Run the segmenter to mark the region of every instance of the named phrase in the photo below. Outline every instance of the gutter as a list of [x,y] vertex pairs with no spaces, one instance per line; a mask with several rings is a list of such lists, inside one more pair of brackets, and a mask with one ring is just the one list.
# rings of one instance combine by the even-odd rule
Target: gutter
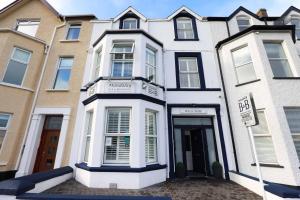
[[46,45],[46,50],[45,48],[46,56],[43,63],[42,70],[38,83],[34,97],[30,113],[29,118],[27,122],[25,132],[25,136],[23,137],[21,149],[20,153],[19,153],[15,168],[17,170],[19,170],[21,159],[23,155],[25,148],[25,144],[28,137],[30,125],[31,125],[31,120],[33,116],[35,107],[37,102],[39,92],[41,88],[41,84],[44,76],[46,67],[51,49],[53,45],[54,39],[58,29],[66,25],[66,20],[64,16],[63,19],[63,23],[60,25],[56,26],[52,34],[52,37],[49,45]]

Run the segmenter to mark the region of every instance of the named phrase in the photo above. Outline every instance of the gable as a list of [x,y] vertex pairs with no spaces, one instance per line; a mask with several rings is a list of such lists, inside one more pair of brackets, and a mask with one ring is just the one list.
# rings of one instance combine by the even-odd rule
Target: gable
[[187,15],[191,17],[195,18],[199,20],[202,20],[202,17],[197,14],[188,8],[184,6],[182,7],[177,10],[166,19],[170,20],[181,15]]
[[122,12],[113,19],[113,22],[115,22],[121,19],[122,19],[132,16],[130,17],[137,18],[141,19],[145,21],[147,20],[146,17],[139,12],[135,9],[132,7],[128,7],[127,9]]

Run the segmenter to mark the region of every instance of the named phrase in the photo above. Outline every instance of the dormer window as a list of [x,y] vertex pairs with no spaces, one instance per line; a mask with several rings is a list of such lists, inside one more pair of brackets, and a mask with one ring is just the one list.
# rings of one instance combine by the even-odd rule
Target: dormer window
[[297,16],[293,15],[295,16],[291,16],[291,24],[294,25],[295,25],[295,31],[297,39],[300,39],[300,16],[296,15]]
[[178,39],[194,39],[195,37],[193,29],[193,26],[192,19],[187,17],[180,17],[176,19],[177,29],[177,33]]
[[248,16],[240,15],[242,16],[239,16],[236,18],[239,30],[240,31],[242,31],[250,27],[251,26],[250,19]]
[[137,24],[137,19],[135,18],[127,18],[123,20],[123,29],[137,29],[138,25]]

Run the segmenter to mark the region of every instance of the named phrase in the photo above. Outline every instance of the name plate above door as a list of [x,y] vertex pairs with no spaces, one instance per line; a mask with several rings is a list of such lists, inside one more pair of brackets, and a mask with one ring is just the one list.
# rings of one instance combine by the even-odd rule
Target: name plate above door
[[215,109],[211,108],[173,108],[172,111],[172,115],[197,115],[210,116],[214,116],[215,114]]

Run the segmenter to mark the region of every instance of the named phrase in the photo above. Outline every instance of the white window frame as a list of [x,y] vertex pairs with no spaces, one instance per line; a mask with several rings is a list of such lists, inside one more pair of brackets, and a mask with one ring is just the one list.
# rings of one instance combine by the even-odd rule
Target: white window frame
[[2,144],[0,147],[0,152],[2,149],[3,145],[5,142],[6,141],[8,128],[9,128],[12,116],[12,114],[6,113],[4,113],[0,112],[0,115],[4,116],[8,116],[8,120],[6,126],[7,127],[0,127],[0,128],[1,131],[5,131],[5,135],[3,139]]
[[[27,75],[27,72],[29,67],[30,59],[31,61],[32,52],[28,50],[18,47],[14,47],[9,60],[8,61],[7,65],[6,66],[5,73],[3,74],[2,81],[3,83],[11,85],[16,85],[18,84],[16,84],[5,82],[4,81],[5,76],[9,66],[10,61],[12,60],[18,62],[22,64],[26,64],[27,65],[22,79],[22,83],[19,85],[17,86],[21,86],[22,87],[24,83],[26,75]],[[26,62],[21,61],[13,58],[14,54],[17,49],[24,52],[29,53],[28,61]]]
[[[72,69],[74,65],[74,59],[75,61],[74,57],[70,56],[60,56],[58,60],[58,63],[57,63],[55,75],[53,80],[51,90],[59,90],[57,91],[63,90],[67,90],[65,91],[69,90],[70,83],[71,77]],[[59,70],[62,69],[69,69],[69,68],[61,68],[60,66],[62,59],[73,59],[73,62],[71,67],[70,67],[70,77],[68,81],[68,87],[63,89],[55,88],[57,78]]]
[[102,47],[100,48],[96,51],[94,55],[95,55],[94,62],[94,68],[92,76],[92,80],[90,81],[93,81],[99,77],[101,67],[101,63],[103,58],[103,54]]
[[[291,20],[290,18],[291,22],[293,20],[298,20],[299,21],[299,25],[300,23],[300,15],[291,15]],[[297,37],[297,32],[298,32],[300,36],[300,25],[299,26],[295,26],[295,31],[296,37],[299,41],[300,39],[300,37]]]
[[[250,27],[251,27],[252,24],[251,19],[249,16],[244,15],[240,15],[236,17],[236,21],[238,26],[239,31],[242,31]],[[247,20],[249,23],[249,25],[241,25],[239,24],[239,20]],[[240,29],[242,28],[243,30]]]
[[[116,78],[120,78],[124,77],[125,65],[125,63],[132,63],[132,73],[131,78],[133,74],[134,55],[135,43],[133,42],[114,42],[112,46],[112,48],[110,52],[111,54],[111,62],[112,60],[111,67],[111,72],[110,76]],[[129,52],[115,52],[113,51],[116,45],[131,45],[131,51]],[[122,63],[121,76],[119,77],[113,76],[114,68],[114,63],[116,62],[120,62]],[[122,57],[122,59],[117,59],[115,58],[115,54],[123,54]],[[126,54],[132,54],[132,59],[130,59],[126,58]]]
[[[194,89],[201,89],[201,82],[200,78],[198,62],[198,58],[196,57],[190,56],[192,57],[178,57],[178,65],[179,81],[178,79],[180,86],[180,88],[189,89],[189,88]],[[189,71],[189,68],[187,64],[188,71],[181,71],[180,66],[180,60],[188,59],[192,59],[190,58],[195,59],[197,67],[196,66],[196,71]],[[199,87],[191,87],[191,79],[189,75],[191,74],[196,74],[199,79]],[[184,87],[181,85],[180,78],[181,74],[188,74],[188,87]]]
[[[177,35],[178,39],[195,39],[195,34],[194,30],[193,23],[192,19],[188,17],[180,17],[176,19],[177,28],[176,32],[177,30]],[[180,29],[178,25],[178,24],[183,23],[181,24],[186,24],[188,20],[191,26],[191,29],[184,28]],[[180,38],[178,32],[179,30],[183,31],[183,33],[184,37],[182,38]],[[193,33],[193,37],[187,37],[187,32],[190,31]]]
[[[294,136],[299,137],[300,137],[300,132],[298,133],[293,133],[289,127],[289,129],[293,140],[294,142]],[[284,107],[284,110],[288,110],[297,109],[300,111],[300,107]],[[297,154],[297,151],[296,153],[298,157],[299,163],[300,161],[300,155]],[[289,124],[288,119],[285,120],[287,120],[288,125]],[[285,111],[286,118],[287,118],[287,115]],[[295,148],[296,150],[296,147]]]
[[[248,45],[244,45],[242,46],[241,46],[237,48],[232,50],[231,53],[234,66],[235,73],[236,75],[237,83],[240,84],[250,82],[258,79],[257,78],[257,77],[253,62],[252,57],[250,51],[248,47]],[[238,73],[237,70],[238,68],[243,67],[247,65],[250,65],[248,64],[252,64],[252,67],[255,75],[255,79],[247,81],[248,82],[241,82],[239,79]],[[249,62],[244,63],[240,65],[236,65],[236,63],[233,55],[234,53],[235,52],[240,50],[244,48],[247,48],[249,54],[251,59],[251,61]]]
[[[131,109],[130,107],[108,107],[106,108],[105,123],[104,144],[103,159],[102,165],[107,166],[115,165],[120,166],[128,166],[130,165],[131,147],[131,122],[132,118]],[[121,160],[117,160],[119,159],[117,157],[116,160],[106,160],[106,137],[129,137],[130,144],[129,145],[129,158],[127,163],[126,161],[126,163]],[[129,113],[129,129],[128,133],[108,133],[108,117],[109,111],[120,111],[118,112],[124,111],[128,111]],[[119,118],[118,123],[118,130],[120,127],[121,117],[120,113],[118,117]],[[118,140],[117,149],[116,151],[118,152],[119,145],[119,138]]]
[[149,53],[153,55],[154,57],[154,63],[155,61],[154,65],[151,65],[151,64],[147,62],[147,55],[146,58],[146,78],[149,80],[150,69],[151,67],[154,73],[153,76],[153,80],[150,82],[156,83],[157,81],[157,51],[153,50],[152,48],[146,47],[146,56],[148,52]]
[[[282,76],[285,77],[294,77],[294,73],[293,72],[288,58],[287,57],[286,51],[283,45],[283,41],[273,41],[265,40],[264,42],[263,40],[263,45],[266,43],[280,44],[285,56],[284,58],[269,58],[267,50],[265,47],[265,45],[264,47],[269,63],[270,64],[273,75],[275,77],[279,77],[275,75],[273,71],[272,65],[270,61],[278,61],[283,60],[287,62],[289,69],[291,73],[291,76]],[[281,75],[280,77],[282,77]]]
[[[74,22],[72,24],[71,22],[68,26],[65,37],[65,40],[70,41],[75,41],[79,40],[81,31],[82,29],[82,25],[79,21],[78,23]],[[80,30],[78,36],[78,38],[76,39],[68,39],[69,33],[71,28],[79,28]]]
[[[138,20],[135,18],[127,18],[123,20],[122,29],[129,30],[134,29],[138,29]],[[131,27],[131,23],[129,28],[125,28],[125,26],[124,26],[126,21],[135,21],[135,25],[136,27],[135,28]]]
[[[269,128],[269,125],[265,110],[266,109],[259,109],[255,111],[258,113],[260,112],[263,113],[264,117],[266,121],[266,124],[268,129],[268,133],[264,134],[255,134],[255,131],[253,131],[253,137],[255,142],[255,138],[262,137],[267,137],[271,138],[272,143],[274,151],[274,155],[276,159],[276,161],[274,162],[269,162],[259,161],[260,164],[278,164],[278,161],[275,148],[272,135]],[[253,156],[253,160],[255,163],[254,155],[251,156]],[[253,155],[253,152],[252,153]]]
[[[90,110],[86,112],[85,124],[84,131],[84,147],[83,151],[84,149],[83,156],[83,162],[88,162],[89,152],[87,152],[87,148],[86,150],[88,138],[90,139],[89,142],[90,142],[88,151],[89,151],[91,146],[90,147],[91,142],[92,130],[93,123],[94,111],[92,110]],[[88,155],[87,159],[86,156],[86,155]]]
[[[33,37],[35,37],[37,32],[38,32],[39,26],[40,24],[40,20],[36,19],[18,19],[17,22],[15,30],[24,34],[29,35]],[[21,26],[25,27],[26,26],[33,26],[33,25],[37,26],[37,28],[34,34],[30,35],[32,34],[28,34],[18,30],[19,27]],[[20,25],[20,23],[26,23],[26,22],[29,24],[24,24]]]
[[[157,128],[157,112],[155,111],[150,110],[146,110],[145,115],[145,160],[147,165],[152,164],[154,164],[158,162],[158,145]],[[154,157],[155,157],[153,160],[149,159],[147,153],[149,150],[147,151],[146,147],[147,139],[148,138],[155,138],[156,143],[155,148],[155,153]],[[154,134],[152,135],[146,134],[149,133],[149,129],[148,131],[146,130],[147,128],[146,124],[148,123],[149,125],[149,115],[154,115]]]

